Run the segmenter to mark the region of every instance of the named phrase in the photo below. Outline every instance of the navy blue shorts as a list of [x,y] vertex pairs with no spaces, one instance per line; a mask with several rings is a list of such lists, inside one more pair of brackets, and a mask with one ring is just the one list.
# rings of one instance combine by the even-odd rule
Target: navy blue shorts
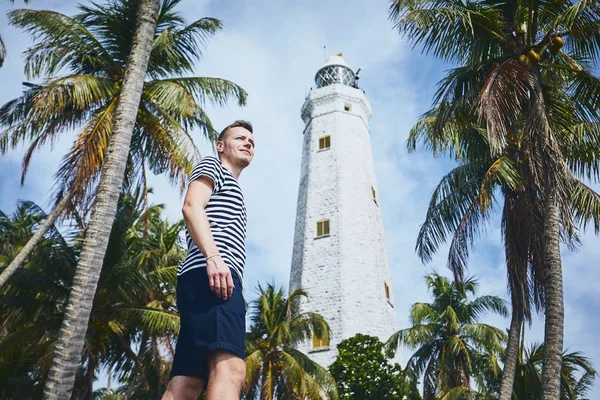
[[177,304],[180,316],[180,330],[176,347],[171,376],[189,376],[207,380],[209,373],[207,359],[208,353],[215,350],[225,350],[245,360],[245,304],[242,294],[242,285],[237,274],[232,269],[231,273],[235,287],[232,296],[226,300],[220,299],[210,290],[207,277],[206,268],[196,268],[186,272],[178,277],[177,284]]

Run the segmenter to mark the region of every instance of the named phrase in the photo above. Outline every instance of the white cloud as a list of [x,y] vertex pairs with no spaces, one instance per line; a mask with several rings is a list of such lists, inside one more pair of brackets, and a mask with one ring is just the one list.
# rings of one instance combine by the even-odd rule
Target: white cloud
[[[250,119],[255,126],[257,147],[255,161],[240,177],[249,209],[249,255],[245,287],[250,298],[256,283],[274,279],[287,288],[290,267],[299,175],[303,124],[299,113],[307,90],[313,85],[314,74],[324,61],[324,56],[340,52],[354,68],[362,67],[360,82],[373,106],[371,126],[374,159],[393,282],[393,288],[400,327],[407,327],[409,306],[416,301],[430,301],[422,277],[434,268],[447,275],[443,250],[428,267],[423,267],[414,251],[416,235],[424,217],[430,194],[439,180],[453,165],[446,160],[439,160],[422,151],[409,154],[405,151],[405,141],[409,130],[420,115],[428,109],[434,92],[434,85],[442,76],[442,64],[411,50],[387,20],[387,2],[372,3],[356,0],[285,2],[258,0],[199,2],[183,0],[180,7],[188,19],[210,16],[224,20],[224,30],[211,39],[195,72],[200,76],[216,76],[232,80],[246,89],[250,95],[247,107],[207,108],[217,128],[239,118]],[[583,249],[575,254],[564,252],[566,319],[566,345],[584,352],[600,365],[600,351],[594,345],[594,330],[600,319],[594,311],[598,306],[596,283],[599,279],[597,237],[586,235]],[[26,187],[18,190],[19,153],[0,158],[0,206],[2,210],[11,209],[18,198],[27,198],[45,204],[53,173],[63,152],[68,148],[72,137],[66,137],[54,151],[36,155]],[[481,284],[480,293],[506,296],[505,270],[497,220],[472,255],[470,272],[477,275]],[[0,103],[20,95],[22,78],[19,54],[30,41],[24,34],[12,28],[5,28],[4,20],[0,23],[12,56],[0,71],[3,88]],[[166,204],[169,218],[180,218],[181,199],[176,188],[171,188],[163,177],[154,177],[151,182],[155,189],[154,201]],[[539,339],[543,336],[543,322],[536,320],[529,340]],[[52,2],[53,8],[65,12],[74,10],[70,2]],[[499,318],[489,318],[501,328],[509,323]],[[211,152],[206,143],[199,140],[204,155]],[[0,2],[0,12],[5,12],[7,5]]]

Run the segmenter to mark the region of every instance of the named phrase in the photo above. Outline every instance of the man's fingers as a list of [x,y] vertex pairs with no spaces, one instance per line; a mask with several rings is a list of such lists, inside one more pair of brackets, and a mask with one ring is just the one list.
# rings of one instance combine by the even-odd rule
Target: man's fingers
[[210,289],[214,292],[215,290],[215,282],[214,275],[210,274],[208,274],[208,280]]
[[234,285],[231,274],[230,272],[227,276],[227,293],[228,297],[231,297],[233,293]]
[[220,296],[221,288],[221,282],[219,277],[216,273],[212,278],[213,278],[213,287],[211,288],[214,293],[218,296]]
[[227,281],[226,273],[221,276],[220,283],[220,296],[223,300],[227,300],[228,296],[228,292]]

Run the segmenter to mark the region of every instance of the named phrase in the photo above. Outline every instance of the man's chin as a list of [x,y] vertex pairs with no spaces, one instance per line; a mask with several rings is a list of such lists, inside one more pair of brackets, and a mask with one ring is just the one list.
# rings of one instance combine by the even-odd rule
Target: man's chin
[[238,159],[238,164],[241,168],[245,168],[245,167],[249,166],[252,160],[251,158],[250,158],[243,157]]

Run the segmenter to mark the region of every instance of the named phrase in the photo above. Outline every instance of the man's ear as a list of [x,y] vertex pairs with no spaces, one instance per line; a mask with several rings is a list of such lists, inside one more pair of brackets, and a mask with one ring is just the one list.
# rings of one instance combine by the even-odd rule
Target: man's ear
[[223,150],[224,145],[223,141],[217,141],[216,146],[216,148],[218,152],[222,152]]

